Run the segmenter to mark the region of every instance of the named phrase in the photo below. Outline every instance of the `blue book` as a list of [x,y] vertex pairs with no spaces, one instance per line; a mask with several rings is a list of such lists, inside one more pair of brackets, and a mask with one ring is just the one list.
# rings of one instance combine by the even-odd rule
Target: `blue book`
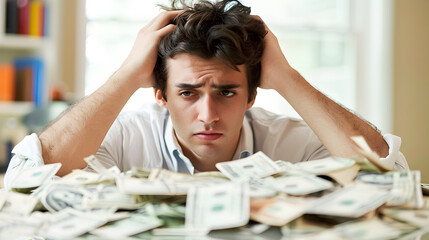
[[42,60],[36,57],[24,57],[22,58],[15,58],[14,63],[15,71],[17,72],[21,70],[31,69],[32,75],[31,73],[32,94],[31,98],[34,103],[36,107],[42,106],[44,102],[44,86],[45,82],[44,69],[44,65]]

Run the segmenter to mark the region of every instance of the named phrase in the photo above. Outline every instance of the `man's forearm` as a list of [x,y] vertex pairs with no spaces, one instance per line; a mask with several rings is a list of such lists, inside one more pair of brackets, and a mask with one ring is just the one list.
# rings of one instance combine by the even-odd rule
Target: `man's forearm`
[[382,157],[388,156],[388,145],[384,140],[382,135],[365,121],[361,119],[326,96],[310,85],[298,72],[291,68],[285,68],[285,75],[279,76],[288,76],[284,79],[278,79],[277,85],[276,89],[294,108],[314,131],[332,155],[346,157],[357,155],[357,153],[354,149],[354,144],[349,137],[359,135],[364,137],[372,149],[378,153]]
[[110,127],[125,104],[138,87],[130,85],[116,72],[106,83],[95,92],[74,107],[43,132],[39,137],[42,147],[42,155],[45,163],[62,162],[62,167],[57,175],[61,176],[67,174],[73,169],[82,168],[86,166],[83,158],[95,153],[98,149]]

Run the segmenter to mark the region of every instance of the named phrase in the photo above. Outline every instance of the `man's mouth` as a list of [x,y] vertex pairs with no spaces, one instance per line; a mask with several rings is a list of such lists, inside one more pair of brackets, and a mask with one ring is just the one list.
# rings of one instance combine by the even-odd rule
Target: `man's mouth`
[[204,132],[199,132],[195,134],[194,135],[198,138],[205,141],[212,141],[217,139],[221,137],[223,134],[218,132],[208,131],[202,131]]

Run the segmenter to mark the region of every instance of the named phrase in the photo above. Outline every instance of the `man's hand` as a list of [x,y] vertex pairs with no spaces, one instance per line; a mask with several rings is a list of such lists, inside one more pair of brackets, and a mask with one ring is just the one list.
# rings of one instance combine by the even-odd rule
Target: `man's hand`
[[[261,83],[260,87],[266,89],[276,89],[277,85],[282,86],[282,81],[284,81],[284,77],[288,74],[293,70],[286,59],[280,47],[278,40],[265,23],[264,23],[267,34],[265,35],[264,42],[265,46],[263,54],[261,61],[262,68],[261,69]],[[263,20],[258,16],[253,16],[257,19],[263,22]]]
[[[267,33],[265,37],[265,47],[261,62],[261,88],[274,89],[285,98],[303,119],[312,129],[333,156],[350,157],[358,154],[355,150],[355,145],[350,138],[352,136],[363,136],[373,150],[383,157],[388,156],[388,146],[381,135],[367,123],[330,99],[313,87],[294,69],[289,64],[281,50],[280,46],[277,39],[266,25]],[[258,16],[254,17],[262,21]]]
[[152,87],[152,74],[157,58],[157,52],[160,39],[174,29],[174,25],[168,24],[172,19],[180,13],[180,11],[173,11],[161,13],[146,26],[139,31],[137,38],[129,55],[119,69],[98,89],[92,94],[74,107],[43,132],[39,136],[42,148],[42,154],[45,164],[57,162],[61,162],[62,166],[58,173],[61,176],[70,172],[74,169],[82,168],[87,166],[83,158],[96,153],[111,126],[123,107],[135,91],[141,87]]
[[152,87],[153,83],[153,70],[156,63],[157,57],[158,46],[160,39],[174,30],[175,25],[168,23],[183,11],[168,11],[161,13],[148,24],[139,31],[131,51],[128,56],[119,69],[115,74],[126,76],[128,80],[136,81],[137,86],[145,88],[148,87]]

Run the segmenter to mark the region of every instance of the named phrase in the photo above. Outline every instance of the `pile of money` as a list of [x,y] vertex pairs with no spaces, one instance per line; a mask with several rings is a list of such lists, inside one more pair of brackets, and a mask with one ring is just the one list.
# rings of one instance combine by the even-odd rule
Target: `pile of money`
[[218,172],[203,172],[192,175],[160,169],[146,169],[136,168],[124,173],[116,167],[107,169],[93,156],[85,158],[93,172],[77,170],[61,178],[54,176],[62,164],[51,164],[23,170],[13,181],[11,191],[0,191],[0,239],[194,239],[303,239],[416,239],[429,232],[429,199],[422,194],[419,171],[394,171],[376,162],[377,158],[339,158],[333,157],[294,164],[280,160],[275,161],[260,152],[246,158],[217,164]]

